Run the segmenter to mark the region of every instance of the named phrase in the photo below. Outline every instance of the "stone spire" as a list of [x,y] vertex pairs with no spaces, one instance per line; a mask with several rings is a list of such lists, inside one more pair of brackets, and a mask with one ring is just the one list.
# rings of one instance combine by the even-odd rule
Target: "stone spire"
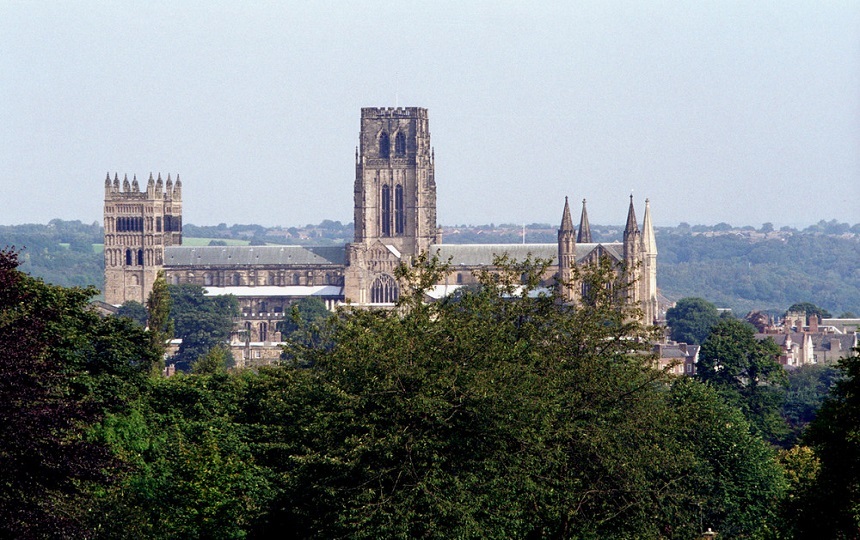
[[628,213],[627,221],[624,233],[625,241],[631,234],[637,234],[640,232],[637,223],[633,201],[633,196],[631,193],[630,198],[630,203]]
[[577,243],[592,243],[592,237],[586,209],[586,199],[582,199],[582,210],[577,239]]
[[136,178],[136,175],[133,175],[132,188],[135,193],[139,192],[140,191],[139,184]]
[[568,198],[566,195],[561,225],[561,227],[558,232],[560,236],[564,232],[574,232],[572,221],[569,205]]
[[574,233],[574,229],[569,206],[568,198],[565,196],[565,202],[561,224],[558,230],[558,267],[559,269],[557,279],[560,286],[561,295],[563,302],[568,302],[573,300],[572,287],[571,283],[573,266],[576,264],[576,241]]
[[176,181],[174,185],[173,196],[174,199],[181,199],[181,195],[182,185],[179,174],[177,174],[177,176]]
[[124,174],[123,187],[123,191],[127,193],[131,191],[131,187],[126,174],[125,176]]
[[653,227],[650,209],[650,203],[649,199],[646,199],[645,204],[645,211],[643,225],[643,232],[642,236],[643,252],[656,255],[657,253],[656,239]]

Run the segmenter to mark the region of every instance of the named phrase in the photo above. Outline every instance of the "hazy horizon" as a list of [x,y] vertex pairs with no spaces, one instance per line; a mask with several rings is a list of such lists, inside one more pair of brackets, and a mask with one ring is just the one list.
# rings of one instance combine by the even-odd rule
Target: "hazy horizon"
[[187,4],[0,3],[0,72],[4,83],[0,88],[0,200],[4,201],[0,224],[45,223],[55,218],[101,223],[105,172],[147,179],[150,173],[183,177],[184,222],[205,225],[240,223],[290,227],[324,220],[352,221],[352,186],[361,106],[418,106],[428,108],[436,163],[439,224],[558,223],[566,194],[574,202],[586,197],[592,223],[624,224],[631,189],[640,221],[648,197],[656,226],[729,224],[804,228],[821,220],[860,223],[860,3],[769,2],[750,5],[719,2],[674,5],[628,2],[586,2],[575,5],[500,3],[439,3],[411,6],[378,2],[346,2],[321,9],[301,4]]

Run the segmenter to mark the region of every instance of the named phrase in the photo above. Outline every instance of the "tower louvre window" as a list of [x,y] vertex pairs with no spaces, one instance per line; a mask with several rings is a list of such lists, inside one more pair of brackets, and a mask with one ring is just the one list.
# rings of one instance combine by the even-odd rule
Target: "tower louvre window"
[[384,159],[388,159],[390,154],[390,140],[389,136],[386,132],[382,132],[379,138],[379,157]]
[[406,141],[405,136],[402,132],[398,132],[395,137],[395,157],[402,157],[406,155]]
[[386,185],[382,187],[382,194],[381,223],[381,229],[384,236],[391,236],[391,200],[390,187]]
[[398,184],[395,189],[395,233],[399,235],[404,233],[405,227],[404,199],[403,194],[403,186]]

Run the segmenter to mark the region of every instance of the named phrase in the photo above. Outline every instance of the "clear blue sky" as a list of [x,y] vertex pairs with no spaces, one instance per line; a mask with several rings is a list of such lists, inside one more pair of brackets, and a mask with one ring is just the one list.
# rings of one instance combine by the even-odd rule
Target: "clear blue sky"
[[436,157],[440,223],[559,222],[565,194],[575,202],[587,197],[592,223],[623,224],[629,192],[633,191],[641,217],[644,198],[650,197],[656,225],[729,222],[735,225],[807,225],[823,219],[860,223],[860,2],[655,2],[326,2],[23,2],[6,0],[0,3],[0,223],[46,222],[53,218],[101,221],[104,176],[107,171],[147,178],[150,171],[182,175],[185,221],[196,224],[245,223],[292,226],[330,219],[351,222],[354,157],[361,106],[427,106]]

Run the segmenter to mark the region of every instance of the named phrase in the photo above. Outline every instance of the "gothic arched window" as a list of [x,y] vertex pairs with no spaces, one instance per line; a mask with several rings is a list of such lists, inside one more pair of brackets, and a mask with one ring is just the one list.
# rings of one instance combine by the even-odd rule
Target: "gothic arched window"
[[402,157],[406,155],[406,143],[405,136],[402,132],[398,132],[395,137],[395,156]]
[[129,248],[126,251],[126,266],[131,266],[133,263],[133,259],[132,252]]
[[382,132],[379,137],[379,157],[384,159],[388,159],[390,154],[390,140],[389,136],[386,132]]
[[397,185],[395,189],[395,234],[403,234],[405,227],[405,220],[404,203],[403,188],[401,185]]
[[156,217],[156,232],[162,232],[162,218],[160,217]]
[[393,277],[387,274],[382,274],[375,279],[371,288],[371,303],[378,303],[387,304],[394,303],[398,300],[399,294],[399,288],[397,283]]
[[213,285],[213,281],[212,276],[210,273],[204,273],[204,285],[209,286]]
[[232,276],[232,285],[235,286],[239,286],[241,283],[241,278],[239,273],[234,273]]
[[142,249],[139,249],[137,255],[137,263],[140,267],[144,265],[144,253]]
[[389,186],[382,186],[381,225],[381,229],[384,236],[391,236],[391,195]]

